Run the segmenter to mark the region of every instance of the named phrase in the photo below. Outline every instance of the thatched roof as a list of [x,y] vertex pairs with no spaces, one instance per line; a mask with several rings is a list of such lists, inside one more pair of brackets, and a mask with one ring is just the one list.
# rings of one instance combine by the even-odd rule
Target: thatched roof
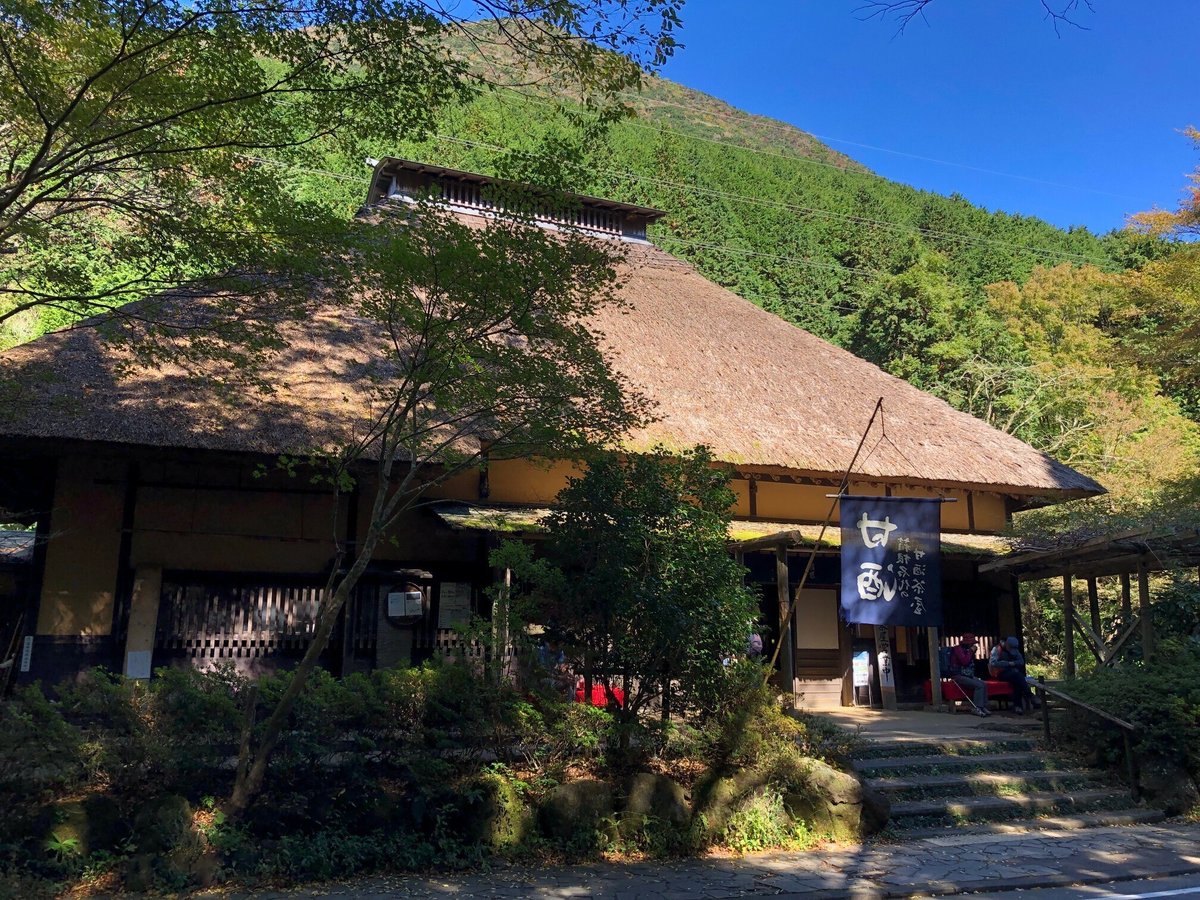
[[[629,308],[602,313],[594,323],[618,371],[654,404],[655,421],[628,436],[627,448],[639,451],[660,443],[673,450],[706,443],[719,460],[737,466],[763,466],[800,475],[836,477],[849,462],[878,398],[883,397],[883,429],[877,423],[855,471],[869,478],[918,484],[973,487],[1033,498],[1058,499],[1101,492],[1099,484],[1005,434],[779,318],[702,277],[693,267],[653,246],[631,244],[623,293]],[[52,334],[3,354],[6,370],[20,379],[24,402],[0,427],[0,435],[275,454],[339,442],[362,430],[372,417],[361,368],[373,339],[370,324],[326,307],[304,322],[283,329],[290,346],[268,365],[267,379],[278,386],[274,394],[246,396],[231,404],[171,366],[118,378],[118,355],[89,328]]]
[[849,463],[878,399],[883,397],[883,421],[877,421],[854,472],[884,480],[983,487],[1010,493],[1061,497],[1104,492],[1099,484],[1047,455],[776,316],[704,278],[694,268],[653,247],[635,254],[635,270],[626,294],[632,312],[602,315],[599,329],[607,336],[617,368],[656,402],[659,419],[629,437],[631,449],[643,449],[659,442],[671,448],[707,444],[718,459],[737,465],[772,466],[814,475],[842,472]]

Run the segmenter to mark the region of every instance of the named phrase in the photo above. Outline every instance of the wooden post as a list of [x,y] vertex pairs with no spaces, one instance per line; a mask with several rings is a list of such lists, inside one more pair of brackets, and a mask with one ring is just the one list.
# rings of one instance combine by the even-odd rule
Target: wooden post
[[1151,617],[1150,604],[1149,575],[1149,566],[1144,557],[1139,559],[1137,567],[1139,598],[1139,616],[1141,620],[1143,653],[1143,659],[1148,660],[1155,654],[1155,639]]
[[941,679],[945,673],[941,673],[939,669],[939,629],[935,627],[927,627],[927,639],[930,662],[931,688],[931,702],[934,709],[940,710],[943,704]]
[[794,669],[792,648],[795,643],[795,638],[790,631],[792,618],[789,588],[789,579],[786,544],[781,543],[776,546],[776,569],[779,628],[778,640],[783,643],[779,651],[781,680],[785,691],[791,695],[793,706],[795,701]]
[[880,691],[883,709],[892,710],[897,709],[894,676],[894,655],[890,638],[889,627],[885,625],[874,625],[877,667],[879,671]]
[[1102,635],[1100,612],[1098,596],[1097,580],[1095,576],[1089,576],[1087,579],[1087,585],[1091,623],[1092,631],[1098,636]]
[[1123,627],[1127,627],[1132,622],[1133,616],[1131,600],[1131,580],[1128,572],[1122,572],[1120,575],[1121,593],[1121,603]]
[[1070,574],[1065,574],[1063,578],[1063,601],[1065,676],[1073,679],[1076,675],[1076,666],[1074,640],[1074,607],[1072,591],[1072,579]]

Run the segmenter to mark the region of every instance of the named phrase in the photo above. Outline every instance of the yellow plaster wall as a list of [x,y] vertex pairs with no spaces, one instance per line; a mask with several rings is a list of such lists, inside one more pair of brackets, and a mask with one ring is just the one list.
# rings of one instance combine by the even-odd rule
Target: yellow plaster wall
[[551,504],[570,478],[584,471],[580,464],[567,462],[537,463],[527,460],[492,460],[488,467],[489,502],[540,505]]
[[441,484],[428,491],[428,496],[441,499],[453,499],[467,501],[475,501],[479,499],[479,484],[480,474],[478,468],[472,468],[457,474]]
[[975,531],[996,532],[1002,531],[1006,527],[1008,519],[1006,509],[1005,498],[998,494],[975,492],[972,499],[974,511]]
[[764,519],[823,521],[831,503],[824,495],[834,492],[834,488],[812,485],[800,485],[759,479],[756,499],[757,517]]
[[967,503],[967,492],[947,489],[934,489],[901,485],[897,485],[892,489],[892,494],[899,497],[944,498],[954,501],[941,503],[941,525],[943,530],[956,531],[969,531],[969,511]]
[[742,479],[734,479],[730,482],[730,486],[736,495],[736,499],[734,505],[732,515],[740,517],[750,517],[749,489],[749,481]]
[[46,562],[37,627],[38,634],[63,636],[76,635],[105,635],[111,632],[114,593],[116,585],[124,491],[120,484],[101,484],[96,481],[117,481],[125,476],[124,467],[86,458],[67,457],[60,463],[51,518],[51,536],[46,547]]

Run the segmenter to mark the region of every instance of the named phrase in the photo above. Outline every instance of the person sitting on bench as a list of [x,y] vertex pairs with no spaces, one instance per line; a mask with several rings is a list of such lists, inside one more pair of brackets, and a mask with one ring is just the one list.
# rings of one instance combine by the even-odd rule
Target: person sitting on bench
[[1027,710],[1033,710],[1035,703],[1032,692],[1026,680],[1026,669],[1025,662],[1021,653],[1018,639],[1013,635],[994,647],[989,657],[989,672],[991,677],[1009,683],[1013,689],[1013,713],[1022,714]]
[[962,635],[959,645],[953,648],[950,655],[949,672],[951,679],[963,689],[965,693],[974,695],[973,705],[975,714],[982,717],[989,716],[986,683],[975,675],[975,660],[978,641],[973,633],[967,632]]

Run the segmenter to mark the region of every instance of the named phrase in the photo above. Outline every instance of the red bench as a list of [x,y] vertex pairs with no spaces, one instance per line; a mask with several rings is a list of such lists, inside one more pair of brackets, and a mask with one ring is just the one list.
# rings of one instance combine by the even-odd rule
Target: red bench
[[[1014,693],[1012,683],[996,679],[986,679],[985,683],[989,701],[995,699],[1002,699],[1011,700]],[[944,701],[949,702],[965,701],[969,699],[968,695],[958,683],[948,679],[942,679],[942,696]],[[932,703],[932,688],[930,680],[924,683],[924,693],[926,703]]]
[[[590,705],[606,709],[608,702],[605,686],[599,682],[593,682],[590,701]],[[609,689],[616,706],[623,708],[625,703],[625,693],[621,687],[612,687]],[[585,682],[581,679],[577,684],[574,696],[575,702],[581,703],[585,702]]]

